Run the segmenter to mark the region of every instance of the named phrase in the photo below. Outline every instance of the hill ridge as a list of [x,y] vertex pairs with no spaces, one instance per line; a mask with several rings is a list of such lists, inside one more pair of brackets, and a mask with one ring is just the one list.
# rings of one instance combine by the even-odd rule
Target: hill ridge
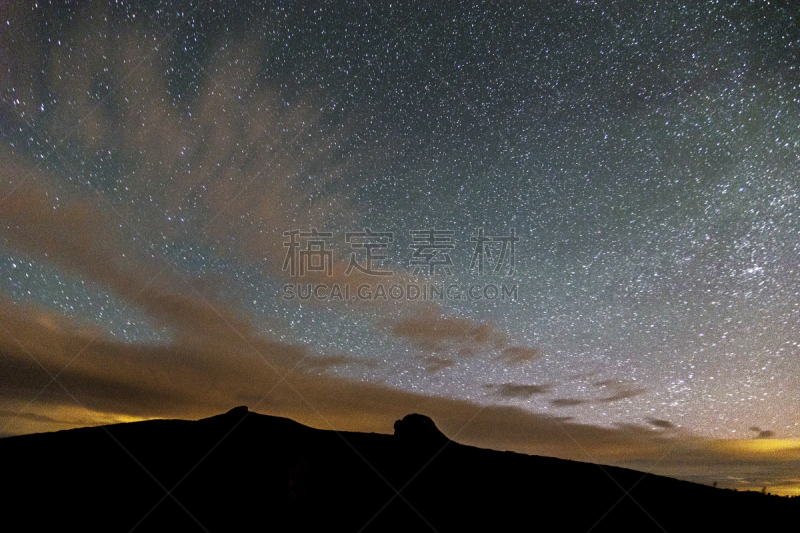
[[194,421],[154,420],[0,439],[0,463],[7,486],[16,489],[1,504],[8,529],[44,530],[79,524],[84,531],[148,529],[248,530],[267,527],[296,531],[317,531],[321,528],[349,531],[400,531],[418,530],[457,531],[487,529],[516,529],[518,524],[547,525],[563,531],[663,531],[702,531],[725,528],[736,531],[763,524],[762,517],[778,522],[796,517],[800,502],[752,493],[737,493],[622,468],[477,448],[451,441],[427,415],[409,414],[396,422],[394,434],[344,432],[311,428],[288,418],[256,413],[241,405],[224,413]]

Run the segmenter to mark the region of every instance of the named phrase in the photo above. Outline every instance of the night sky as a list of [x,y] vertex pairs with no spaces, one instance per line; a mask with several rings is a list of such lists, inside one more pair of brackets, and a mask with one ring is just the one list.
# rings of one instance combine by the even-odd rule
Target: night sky
[[[469,7],[443,2],[354,3],[190,2],[39,2],[2,3],[0,23],[0,434],[9,435],[155,417],[200,418],[246,403],[253,411],[290,417],[316,427],[391,432],[391,422],[410,412],[428,413],[453,440],[489,447],[617,464],[730,487],[800,494],[800,13],[775,2],[485,2]],[[287,299],[286,285],[341,287],[457,287],[453,298]],[[291,273],[291,231],[330,233],[322,240],[332,272]],[[352,261],[393,275],[373,276],[350,267]],[[502,298],[485,287],[515,288],[514,297]],[[310,237],[300,237],[297,252],[311,251]]]

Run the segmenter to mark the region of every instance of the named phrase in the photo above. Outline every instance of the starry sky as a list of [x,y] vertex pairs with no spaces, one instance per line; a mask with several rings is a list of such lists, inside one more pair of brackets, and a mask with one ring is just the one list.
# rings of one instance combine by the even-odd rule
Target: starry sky
[[[482,2],[470,6],[429,2],[307,2],[37,2],[4,2],[0,8],[0,357],[0,433],[9,435],[155,417],[200,418],[246,403],[253,411],[291,417],[315,427],[390,432],[392,422],[410,412],[428,413],[453,440],[489,447],[616,464],[724,486],[800,494],[800,35],[798,10],[767,2]],[[333,284],[343,287],[457,287],[454,298],[298,298],[309,285],[329,296]],[[319,258],[331,271],[291,272],[290,232],[327,232]],[[351,264],[383,271],[392,275],[374,277]],[[306,235],[296,251],[312,251]],[[367,230],[385,235],[364,241]]]

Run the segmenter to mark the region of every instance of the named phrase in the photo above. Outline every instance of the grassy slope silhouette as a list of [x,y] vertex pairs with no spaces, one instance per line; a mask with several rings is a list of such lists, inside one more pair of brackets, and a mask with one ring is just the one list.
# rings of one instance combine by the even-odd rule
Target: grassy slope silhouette
[[244,407],[200,421],[158,420],[0,439],[0,458],[6,495],[1,501],[3,530],[48,531],[74,525],[85,531],[254,531],[509,531],[542,529],[564,531],[740,531],[789,522],[800,512],[800,500],[723,490],[620,468],[475,448],[449,441],[426,416],[410,415],[395,424],[395,435],[336,432],[313,429],[287,419],[251,413]]

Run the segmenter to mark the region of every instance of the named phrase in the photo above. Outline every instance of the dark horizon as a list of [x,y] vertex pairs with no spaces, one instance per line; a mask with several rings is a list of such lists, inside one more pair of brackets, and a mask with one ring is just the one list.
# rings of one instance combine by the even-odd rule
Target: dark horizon
[[[392,435],[315,430],[288,419],[254,414],[242,405],[223,414],[193,422],[178,420],[130,423],[0,440],[6,480],[18,490],[5,502],[14,513],[4,513],[6,525],[22,527],[59,527],[79,521],[85,530],[124,530],[177,528],[184,530],[246,529],[268,525],[302,531],[317,531],[321,528],[360,531],[456,530],[517,526],[535,508],[547,508],[546,516],[538,518],[565,531],[673,530],[696,531],[758,527],[767,515],[775,524],[796,516],[800,500],[724,490],[620,468],[474,448],[452,441],[425,415],[410,414],[395,422]],[[45,501],[50,513],[31,512]],[[85,512],[87,500],[93,503],[91,514]]]

